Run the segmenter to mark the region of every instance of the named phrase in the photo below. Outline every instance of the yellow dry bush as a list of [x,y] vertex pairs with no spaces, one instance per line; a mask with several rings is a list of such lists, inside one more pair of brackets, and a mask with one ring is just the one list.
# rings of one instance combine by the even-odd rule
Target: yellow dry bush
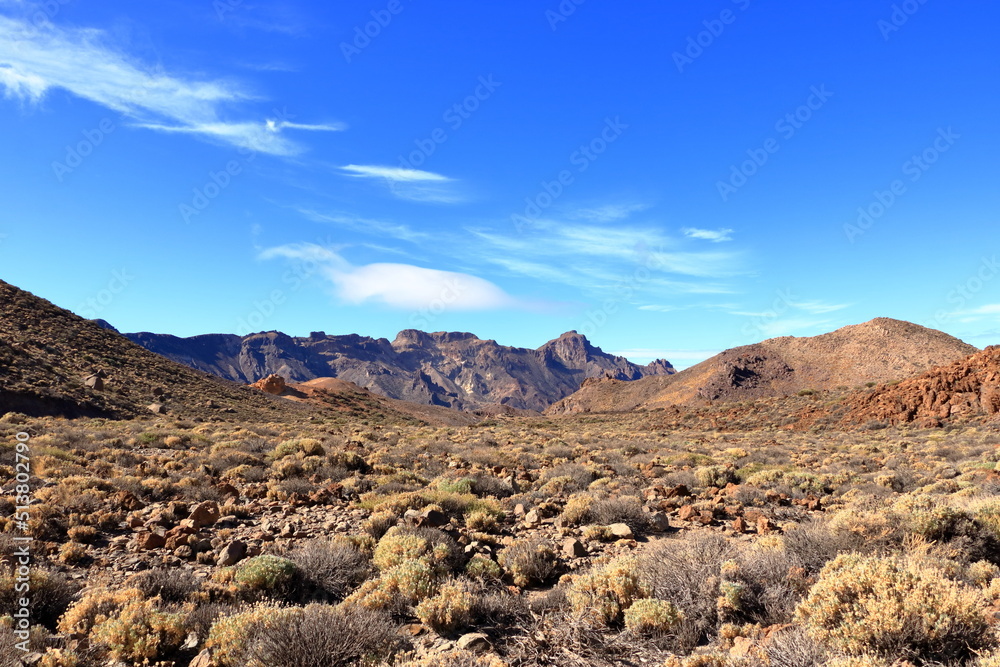
[[186,636],[183,613],[167,613],[157,609],[157,599],[129,601],[119,612],[95,624],[90,634],[92,641],[107,646],[111,657],[116,660],[127,660],[135,663],[145,660],[151,660],[165,656],[179,648]]
[[47,648],[45,653],[38,663],[38,667],[77,667],[82,664],[82,660],[77,653],[67,649]]
[[932,659],[942,661],[965,659],[972,652],[990,648],[997,643],[990,625],[985,598],[975,589],[948,579],[943,573],[912,558],[865,556],[857,554],[842,554],[826,565],[805,601],[800,604],[796,615],[812,637],[836,650],[855,656],[872,654],[888,659]]
[[636,601],[650,596],[650,590],[640,579],[635,558],[624,557],[592,570],[585,574],[573,577],[566,596],[576,614],[584,615],[601,624],[610,626],[622,623],[625,611]]
[[418,603],[434,594],[437,586],[437,574],[427,558],[419,558],[407,560],[384,572],[378,577],[368,581],[345,599],[344,604],[348,606],[355,604],[374,610],[399,610]]
[[624,615],[625,628],[639,634],[662,634],[670,631],[683,619],[682,615],[672,603],[668,601],[647,598],[636,600],[625,610]]
[[249,665],[244,665],[243,658],[244,651],[253,633],[282,626],[288,623],[302,609],[281,607],[270,603],[266,604],[262,603],[254,606],[244,612],[223,617],[215,621],[210,630],[205,646],[212,650],[213,661],[223,667],[260,667]]
[[589,494],[574,494],[568,500],[561,514],[563,520],[567,525],[574,526],[578,526],[589,520],[590,509],[594,502],[594,497]]
[[465,627],[469,624],[472,599],[470,592],[455,583],[448,583],[441,586],[436,594],[423,600],[417,604],[415,611],[418,618],[427,626],[440,633],[449,632]]
[[138,589],[132,588],[114,591],[101,587],[86,594],[69,608],[59,621],[58,630],[62,633],[77,636],[87,636],[95,625],[106,620],[118,612],[122,607],[130,602],[143,599],[142,593]]

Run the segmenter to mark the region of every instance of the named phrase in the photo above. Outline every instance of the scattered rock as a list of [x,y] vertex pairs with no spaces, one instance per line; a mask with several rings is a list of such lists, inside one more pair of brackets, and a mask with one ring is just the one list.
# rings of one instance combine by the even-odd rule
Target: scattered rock
[[491,648],[487,635],[480,633],[468,633],[459,638],[456,645],[459,649],[481,654],[488,652]]
[[203,501],[194,507],[190,512],[188,517],[185,521],[190,523],[195,530],[214,525],[220,516],[220,512],[218,504],[214,501]]
[[211,667],[213,666],[211,649],[205,649],[200,653],[189,663],[189,667]]
[[244,542],[238,541],[234,541],[225,546],[219,554],[216,563],[218,566],[223,567],[234,565],[244,559],[247,554],[247,546]]
[[276,374],[272,374],[252,384],[251,386],[266,393],[274,395],[280,395],[287,390],[286,380],[281,376]]
[[433,509],[429,509],[421,513],[417,522],[418,526],[440,527],[449,523],[449,518],[441,511]]
[[161,403],[152,403],[147,406],[147,408],[151,413],[159,415],[163,415],[167,414],[167,410],[165,406]]
[[145,533],[139,533],[136,538],[136,545],[141,550],[150,550],[164,547],[166,544],[166,539],[164,535],[157,532],[147,532]]
[[615,523],[609,525],[608,528],[611,534],[617,539],[633,539],[634,535],[632,530],[626,523]]
[[586,557],[589,554],[586,548],[580,540],[573,538],[567,538],[562,545],[562,551],[565,556],[572,558]]

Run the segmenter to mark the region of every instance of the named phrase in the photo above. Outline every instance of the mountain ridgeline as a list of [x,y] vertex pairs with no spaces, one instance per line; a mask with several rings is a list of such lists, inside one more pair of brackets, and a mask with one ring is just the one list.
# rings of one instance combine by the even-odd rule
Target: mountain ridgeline
[[275,373],[296,384],[327,376],[349,381],[389,398],[472,411],[495,406],[540,411],[575,392],[588,378],[610,378],[628,382],[652,375],[670,375],[676,371],[665,359],[639,366],[622,357],[607,354],[573,330],[535,349],[509,347],[465,333],[428,333],[416,330],[404,330],[392,341],[356,335],[328,335],[320,331],[302,338],[271,331],[244,336],[213,334],[185,338],[153,333],[124,334],[132,341],[166,358],[229,380],[251,383]]

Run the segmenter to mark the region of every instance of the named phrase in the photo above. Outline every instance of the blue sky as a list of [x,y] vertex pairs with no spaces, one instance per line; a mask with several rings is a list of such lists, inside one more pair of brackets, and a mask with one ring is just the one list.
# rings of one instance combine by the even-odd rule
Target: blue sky
[[188,334],[278,329],[297,336],[315,330],[389,337],[406,328],[470,331],[506,344],[533,347],[574,328],[603,348],[643,362],[663,355],[682,368],[722,349],[780,335],[812,335],[879,316],[902,318],[947,331],[979,346],[999,342],[1000,268],[997,264],[998,47],[994,33],[1000,7],[985,1],[854,2],[820,6],[790,1],[725,0],[691,3],[549,0],[437,5],[409,0],[320,2],[170,1],[151,3],[0,0],[1,155],[0,277],[87,317],[102,317],[124,330]]

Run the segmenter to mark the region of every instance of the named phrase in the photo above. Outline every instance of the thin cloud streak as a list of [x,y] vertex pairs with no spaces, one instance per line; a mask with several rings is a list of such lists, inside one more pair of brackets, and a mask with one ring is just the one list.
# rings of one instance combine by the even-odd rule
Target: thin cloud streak
[[233,81],[186,78],[139,62],[112,45],[109,35],[101,30],[85,28],[34,27],[24,20],[0,17],[0,84],[6,97],[37,105],[52,89],[62,89],[121,114],[138,127],[156,131],[189,134],[243,148],[279,156],[293,156],[305,151],[304,147],[281,135],[281,129],[340,130],[342,126],[230,120],[223,117],[230,108],[260,99]]

